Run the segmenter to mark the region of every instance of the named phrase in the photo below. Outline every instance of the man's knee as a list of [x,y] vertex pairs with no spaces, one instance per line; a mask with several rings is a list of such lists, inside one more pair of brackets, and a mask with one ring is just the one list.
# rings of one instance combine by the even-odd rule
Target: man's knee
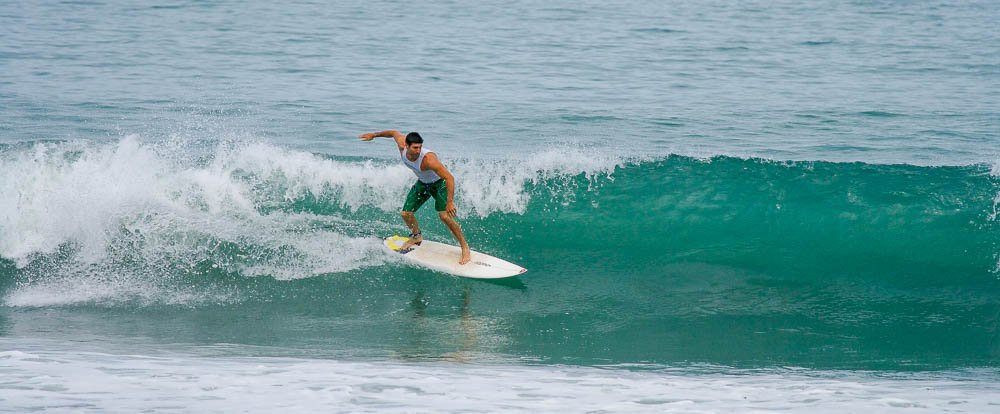
[[401,211],[400,213],[403,218],[406,219],[413,218],[414,216],[414,212],[408,211]]
[[447,222],[451,220],[450,214],[449,216],[447,212],[438,212],[438,215],[441,220],[445,222]]

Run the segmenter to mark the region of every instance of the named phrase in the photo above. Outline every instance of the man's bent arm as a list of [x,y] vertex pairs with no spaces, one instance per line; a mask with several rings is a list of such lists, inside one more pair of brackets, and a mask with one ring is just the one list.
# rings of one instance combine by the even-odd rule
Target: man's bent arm
[[424,164],[427,166],[428,170],[432,170],[445,180],[447,191],[447,212],[453,216],[457,214],[457,209],[454,204],[454,195],[456,186],[454,177],[446,167],[439,160],[434,153],[430,153],[425,157]]

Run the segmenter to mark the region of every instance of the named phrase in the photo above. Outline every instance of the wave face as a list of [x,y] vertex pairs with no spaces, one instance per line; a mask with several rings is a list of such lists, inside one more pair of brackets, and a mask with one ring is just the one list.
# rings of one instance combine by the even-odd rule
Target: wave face
[[[465,316],[459,324],[426,325],[415,348],[446,349],[458,343],[472,350],[561,362],[666,363],[689,361],[732,364],[795,364],[829,367],[992,366],[1000,355],[1000,284],[998,280],[1000,180],[991,166],[937,167],[819,162],[784,162],[726,157],[638,159],[609,156],[583,148],[555,148],[517,160],[447,160],[458,179],[460,218],[473,247],[523,264],[531,273],[515,282],[491,284],[452,279],[401,265],[381,249],[380,237],[404,230],[396,212],[414,178],[399,162],[322,156],[259,143],[188,144],[146,143],[132,136],[114,143],[54,142],[6,146],[0,154],[0,286],[4,305],[22,310],[56,307],[81,314],[109,312],[179,312],[179,308],[234,315],[261,305],[272,309],[274,335],[308,343],[317,337],[339,336],[346,347],[368,348],[404,340],[385,335],[400,323],[399,311],[433,313],[430,297],[464,297],[461,305],[443,298]],[[193,341],[252,342],[250,334],[190,332],[176,326],[172,333],[187,332]],[[448,241],[448,232],[427,208],[418,214],[430,238]],[[338,323],[335,330],[316,328],[316,322],[287,323],[304,308]],[[466,334],[474,324],[474,339],[439,339]]]

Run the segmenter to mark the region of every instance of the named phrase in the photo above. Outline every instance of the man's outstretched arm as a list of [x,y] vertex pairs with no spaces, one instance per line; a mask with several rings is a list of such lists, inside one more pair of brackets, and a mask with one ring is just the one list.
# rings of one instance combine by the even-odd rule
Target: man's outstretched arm
[[405,135],[399,131],[395,130],[386,130],[384,131],[359,134],[359,138],[364,141],[370,141],[377,137],[389,137],[393,138],[396,142],[398,147],[402,150],[405,146]]

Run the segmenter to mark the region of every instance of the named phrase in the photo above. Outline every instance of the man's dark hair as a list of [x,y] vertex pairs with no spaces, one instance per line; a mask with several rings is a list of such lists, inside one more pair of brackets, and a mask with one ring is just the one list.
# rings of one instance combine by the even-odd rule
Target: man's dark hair
[[406,135],[405,140],[407,146],[418,143],[421,144],[423,143],[423,139],[418,132],[411,132]]

